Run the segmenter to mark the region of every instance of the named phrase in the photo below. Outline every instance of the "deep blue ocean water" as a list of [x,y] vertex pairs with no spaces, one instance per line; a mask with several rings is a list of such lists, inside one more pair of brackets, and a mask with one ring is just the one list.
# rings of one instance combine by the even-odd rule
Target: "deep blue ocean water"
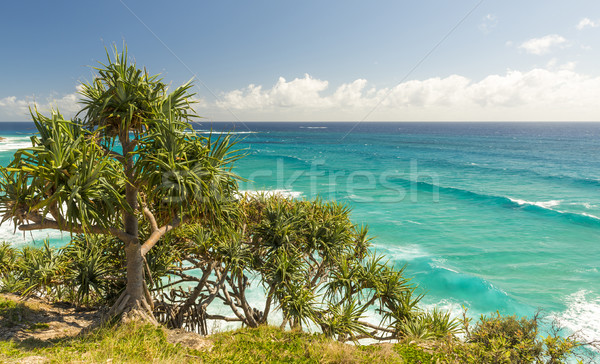
[[[297,198],[323,198],[346,202],[353,208],[354,223],[369,225],[376,249],[398,268],[406,265],[406,272],[426,295],[423,304],[427,306],[438,305],[460,313],[461,306],[468,307],[471,316],[498,311],[507,314],[530,315],[540,309],[572,330],[579,330],[590,339],[600,339],[600,123],[289,123],[198,123],[195,128],[205,131],[232,131],[247,154],[236,166],[235,171],[247,180],[239,185],[245,191],[278,191]],[[0,143],[0,164],[6,165],[17,148],[27,146],[27,132],[32,132],[30,123],[0,123],[0,135],[9,139]],[[1,226],[0,237],[21,244],[32,242],[32,236],[12,235],[12,226]],[[60,234],[51,232],[50,238],[59,242]],[[48,233],[33,234],[37,242]]]

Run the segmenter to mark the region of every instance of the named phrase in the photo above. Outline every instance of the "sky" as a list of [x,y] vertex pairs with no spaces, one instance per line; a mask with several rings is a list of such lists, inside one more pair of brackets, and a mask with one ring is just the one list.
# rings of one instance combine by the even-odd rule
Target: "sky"
[[79,110],[77,86],[94,78],[93,66],[106,59],[105,47],[127,45],[131,58],[154,74],[158,73],[173,88],[193,78],[197,114],[214,121],[600,121],[600,2],[583,0],[561,1],[550,0],[358,1],[265,1],[155,1],[154,0],[54,1],[3,1],[0,13],[0,121],[28,121],[28,107],[35,105],[45,113],[55,107],[70,118]]

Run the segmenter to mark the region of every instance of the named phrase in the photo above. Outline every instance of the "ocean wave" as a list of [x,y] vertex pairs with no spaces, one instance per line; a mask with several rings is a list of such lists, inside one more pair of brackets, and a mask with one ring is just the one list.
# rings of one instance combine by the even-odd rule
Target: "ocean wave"
[[[544,174],[530,169],[514,168],[499,168],[471,162],[463,162],[465,163],[444,160],[442,165],[454,167],[461,169],[471,169],[477,171],[482,171],[496,173],[504,175],[513,176],[517,175],[530,177],[555,182],[581,185],[589,187],[596,187],[600,186],[600,179],[580,177],[565,175]],[[434,167],[440,167],[440,161],[436,160],[434,161],[430,160],[428,161],[421,161],[419,162],[425,165],[430,165]]]
[[522,206],[534,206],[563,215],[572,220],[581,217],[589,218],[593,220],[600,222],[600,217],[595,215],[583,212],[579,213],[569,212],[552,208],[560,205],[563,200],[539,201],[527,201],[519,199],[508,198],[512,201]]
[[[301,158],[296,156],[290,155],[277,154],[273,154],[269,155],[261,154],[260,156],[265,159],[268,159],[278,161],[295,163],[303,165],[308,167],[312,166],[315,160],[310,160]],[[252,153],[253,155],[257,155],[259,153]]]
[[528,205],[537,206],[546,209],[550,209],[553,207],[559,206],[563,201],[561,200],[539,201],[528,201],[520,199],[514,199],[509,197],[510,200],[518,204],[519,205]]
[[586,213],[581,213],[581,215],[592,218],[598,220],[600,220],[600,216],[599,218],[598,216]]
[[588,290],[581,290],[566,297],[565,302],[567,305],[567,309],[560,313],[555,313],[551,316],[556,319],[560,325],[565,327],[580,337],[585,341],[600,341],[600,296],[596,295]]
[[502,207],[512,209],[518,209],[530,212],[544,215],[548,217],[559,218],[572,223],[596,226],[600,226],[600,217],[587,213],[581,213],[559,210],[555,208],[561,204],[562,200],[538,201],[530,201],[504,196],[490,195],[454,187],[447,187],[423,181],[414,181],[407,179],[396,177],[388,181],[397,181],[407,185],[410,188],[414,186],[419,190],[449,195],[453,196],[457,198],[471,201],[475,203]]
[[535,308],[519,302],[500,287],[484,278],[477,275],[463,272],[449,267],[441,259],[432,257],[424,257],[408,262],[407,275],[412,276],[415,282],[422,282],[419,286],[423,292],[428,292],[424,303],[433,303],[449,297],[454,301],[469,308],[469,317],[475,317],[481,314],[486,314],[498,310],[502,313],[525,315],[535,310]]
[[0,152],[8,151],[31,147],[32,145],[30,139],[30,137],[26,136],[22,136],[16,137],[12,136],[10,137],[4,137],[3,136],[4,140],[0,141]]
[[301,126],[298,128],[303,129],[328,129],[328,127],[322,126],[314,127],[308,126],[310,127]]

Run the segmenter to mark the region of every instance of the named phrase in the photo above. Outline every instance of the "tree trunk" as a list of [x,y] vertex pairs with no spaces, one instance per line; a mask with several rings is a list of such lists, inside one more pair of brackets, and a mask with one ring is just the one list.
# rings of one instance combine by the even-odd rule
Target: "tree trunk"
[[125,290],[121,296],[109,311],[109,316],[113,317],[122,314],[121,321],[141,320],[156,324],[157,322],[153,315],[151,307],[152,303],[147,301],[144,274],[144,259],[141,250],[141,245],[139,241],[138,219],[135,213],[139,208],[137,199],[138,195],[137,181],[135,180],[133,159],[132,154],[134,147],[130,141],[128,132],[120,134],[120,140],[123,147],[123,155],[125,158],[125,172],[128,182],[126,186],[126,200],[133,212],[124,211],[123,216],[124,227],[127,234],[136,237],[136,239],[125,243],[126,261],[126,271],[127,277]]

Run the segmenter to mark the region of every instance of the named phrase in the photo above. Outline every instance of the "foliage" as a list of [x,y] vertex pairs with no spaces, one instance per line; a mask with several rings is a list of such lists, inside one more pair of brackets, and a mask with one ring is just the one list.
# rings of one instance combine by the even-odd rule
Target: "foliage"
[[[126,48],[120,52],[115,48],[113,56],[107,50],[107,62],[94,69],[98,74],[91,83],[80,85],[82,109],[73,120],[66,120],[59,111],[52,111],[51,117],[43,115],[34,108],[30,113],[38,131],[31,139],[31,147],[18,150],[9,165],[0,169],[0,223],[10,220],[21,230],[57,229],[75,234],[99,234],[111,237],[106,240],[125,252],[119,256],[127,275],[125,288],[111,313],[118,314],[132,310],[151,319],[149,293],[144,283],[145,266],[159,262],[145,257],[166,233],[190,220],[216,222],[226,215],[230,200],[237,188],[236,175],[231,172],[231,164],[240,157],[228,136],[216,139],[198,134],[190,123],[196,116],[191,106],[191,83],[187,83],[171,91],[157,75],[153,76],[130,61]],[[69,268],[61,267],[77,273],[68,277],[79,287],[75,293],[77,302],[85,303],[92,296],[106,296],[107,289],[100,280],[107,275],[108,259],[100,249],[79,247],[69,253]],[[25,292],[41,292],[53,284],[57,277],[49,275],[59,261],[27,252],[22,258],[33,270],[26,272],[25,266],[21,266],[26,287]],[[150,281],[159,280],[165,269],[151,277]],[[55,253],[48,249],[44,254]],[[109,254],[114,258],[114,248]],[[139,230],[144,223],[146,230]]]
[[122,272],[123,268],[119,265],[120,260],[112,259],[110,246],[107,246],[106,240],[98,236],[90,235],[85,237],[80,235],[72,240],[63,250],[63,257],[66,269],[64,285],[66,289],[72,289],[72,299],[74,303],[79,305],[97,303],[106,301],[115,295],[115,291],[122,289],[124,278]]
[[466,343],[454,346],[452,357],[461,362],[512,363],[545,363],[549,364],[562,363],[576,354],[575,349],[583,344],[572,337],[561,336],[556,330],[544,337],[538,333],[540,320],[536,314],[533,318],[510,316],[503,316],[496,312],[496,314],[488,317],[482,315],[474,327],[469,330],[469,319],[464,319],[467,334]]
[[16,253],[15,249],[12,247],[10,243],[6,242],[0,242],[0,278],[6,277],[15,267]]
[[38,248],[30,246],[25,246],[19,253],[16,263],[19,275],[18,276],[24,294],[55,295],[60,296],[60,287],[57,283],[63,278],[65,268],[64,263],[60,256],[54,248],[50,247],[49,242],[45,240],[42,247]]
[[451,336],[462,332],[461,323],[457,318],[452,318],[449,312],[442,311],[436,307],[431,311],[414,314],[412,318],[398,322],[399,329],[403,334],[403,339],[416,342],[426,340],[442,339],[450,335]]
[[[445,313],[436,310],[431,313],[422,312],[417,305],[422,296],[414,293],[416,288],[404,277],[402,269],[394,269],[384,258],[370,251],[370,239],[366,228],[352,224],[348,207],[340,203],[321,201],[301,201],[288,199],[281,196],[241,196],[230,224],[223,221],[218,225],[190,224],[166,236],[165,243],[183,252],[174,268],[169,271],[171,281],[158,289],[162,298],[159,308],[159,320],[174,328],[186,327],[201,333],[208,333],[207,320],[213,319],[239,322],[252,328],[267,323],[274,308],[281,310],[283,317],[282,327],[288,326],[295,329],[317,327],[327,336],[343,342],[362,338],[385,339],[399,339],[411,334],[408,328],[412,325],[421,325],[428,337],[441,337],[458,333],[458,322]],[[265,302],[249,302],[246,292],[251,281],[254,287],[263,287]],[[214,304],[229,307],[231,316],[211,314],[210,309]],[[381,315],[381,322],[377,325],[364,321],[365,316],[376,311]],[[184,284],[189,290],[181,289]]]

